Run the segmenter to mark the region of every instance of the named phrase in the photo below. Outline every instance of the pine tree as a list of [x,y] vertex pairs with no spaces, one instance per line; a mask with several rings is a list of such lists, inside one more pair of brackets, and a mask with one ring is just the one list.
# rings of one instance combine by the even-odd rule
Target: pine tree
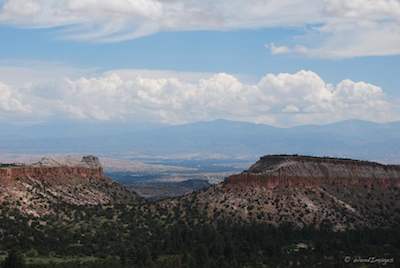
[[204,244],[200,244],[195,250],[195,260],[196,258],[197,267],[208,267],[209,259],[208,251],[206,246]]
[[14,250],[10,252],[7,257],[4,261],[2,265],[3,268],[25,268],[25,262],[23,256]]

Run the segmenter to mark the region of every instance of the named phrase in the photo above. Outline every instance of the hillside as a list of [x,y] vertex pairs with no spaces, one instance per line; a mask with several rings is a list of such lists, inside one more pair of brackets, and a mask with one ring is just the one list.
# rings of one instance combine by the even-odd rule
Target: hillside
[[136,196],[104,176],[97,158],[90,156],[76,162],[45,159],[33,165],[6,164],[1,166],[0,247],[0,261],[12,249],[22,252],[29,257],[29,267],[113,267],[118,268],[137,267],[172,268],[189,267],[202,268],[231,267],[235,268],[278,267],[342,267],[345,256],[383,256],[389,265],[400,257],[398,224],[400,220],[399,166],[346,159],[308,157],[293,155],[272,155],[263,157],[247,170],[239,174],[228,177],[224,182],[185,196],[149,202],[144,201],[139,202]]
[[193,179],[191,180],[187,180],[175,182],[162,182],[157,181],[151,182],[141,182],[131,183],[126,186],[131,189],[139,195],[149,200],[157,200],[169,197],[175,197],[180,196],[199,190],[204,189],[209,187],[210,185],[207,180]]
[[17,164],[4,164],[0,165],[0,203],[5,207],[14,207],[25,213],[37,216],[51,213],[54,209],[54,206],[65,204],[80,205],[92,205],[131,202],[137,199],[137,196],[122,186],[114,182],[103,174],[103,170],[97,157],[91,156],[84,156],[81,161],[75,162],[62,162],[49,158],[44,158],[40,161],[31,165]]
[[292,155],[272,155],[263,157],[247,170],[240,174],[228,177],[223,183],[213,186],[206,190],[202,191],[176,199],[166,201],[161,205],[182,216],[188,221],[193,221],[193,209],[212,222],[227,220],[238,222],[256,222],[277,225],[288,223],[298,227],[312,226],[330,228],[337,230],[350,229],[365,227],[372,228],[397,226],[400,221],[400,166],[390,165],[384,165],[372,162],[333,158],[323,158]]

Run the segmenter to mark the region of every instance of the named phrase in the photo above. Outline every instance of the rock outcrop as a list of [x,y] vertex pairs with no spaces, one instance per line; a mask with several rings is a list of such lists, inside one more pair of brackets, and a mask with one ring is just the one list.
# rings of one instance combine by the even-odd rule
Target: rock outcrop
[[369,187],[374,186],[386,188],[391,187],[400,187],[400,165],[385,165],[373,162],[338,158],[318,157],[291,155],[270,155],[262,157],[246,171],[240,174],[231,176],[225,180],[227,184],[240,184],[244,185],[257,184],[272,189],[278,186],[317,186],[321,184],[335,184],[346,185],[350,187]]
[[75,157],[65,157],[61,158],[49,157],[44,157],[39,161],[35,163],[34,163],[30,166],[39,167],[61,167],[65,166],[74,167],[81,167],[93,169],[99,169],[103,168],[98,157],[91,155],[86,155],[88,156],[84,156],[79,160]]
[[15,207],[26,213],[38,216],[52,212],[52,206],[61,204],[84,205],[112,204],[114,203],[135,202],[137,198],[135,194],[107,177],[103,173],[103,169],[98,158],[94,156],[84,156],[81,161],[74,163],[65,163],[49,158],[44,158],[40,161],[31,165],[4,165],[0,166],[0,203],[14,204]]

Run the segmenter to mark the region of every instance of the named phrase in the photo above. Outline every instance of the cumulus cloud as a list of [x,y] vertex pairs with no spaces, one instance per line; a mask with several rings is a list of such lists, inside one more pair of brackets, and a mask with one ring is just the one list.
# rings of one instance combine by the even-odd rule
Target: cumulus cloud
[[74,79],[65,79],[50,83],[32,84],[28,87],[10,89],[7,85],[0,84],[0,114],[10,112],[23,114],[29,110],[39,119],[54,116],[62,118],[102,120],[148,121],[170,123],[182,123],[203,120],[223,119],[239,120],[285,126],[309,123],[325,123],[354,118],[367,120],[384,121],[399,119],[395,106],[387,97],[380,87],[363,82],[354,82],[346,79],[335,85],[326,83],[315,72],[302,70],[296,73],[267,74],[255,84],[244,83],[234,76],[226,73],[219,73],[194,79],[191,73],[186,79],[184,74],[174,76],[172,72],[158,72],[155,78],[142,70],[137,73],[133,71],[111,71],[97,76]]
[[236,0],[227,1],[221,0],[210,1],[180,0],[163,1],[159,0],[53,0],[5,0],[0,11],[0,22],[25,27],[62,27],[64,36],[78,40],[112,42],[136,38],[162,31],[228,30],[285,27],[294,27],[307,28],[300,44],[269,46],[273,54],[292,53],[300,53],[315,57],[342,58],[358,56],[391,55],[400,54],[400,0],[394,0],[252,0],[248,1]]

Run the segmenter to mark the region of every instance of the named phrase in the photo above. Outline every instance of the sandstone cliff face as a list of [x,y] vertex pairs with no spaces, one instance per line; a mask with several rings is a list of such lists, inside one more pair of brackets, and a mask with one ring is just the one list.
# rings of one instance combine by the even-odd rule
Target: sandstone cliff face
[[11,185],[19,179],[28,178],[55,185],[66,185],[71,184],[86,183],[93,179],[100,180],[105,180],[102,168],[71,167],[67,166],[52,167],[48,166],[39,167],[37,166],[20,166],[16,167],[0,168],[0,185]]
[[297,156],[276,155],[263,157],[246,171],[240,174],[228,177],[223,183],[211,187],[207,190],[183,197],[179,200],[173,200],[163,203],[164,206],[178,210],[180,215],[186,215],[191,211],[185,211],[186,207],[194,207],[199,211],[205,213],[210,221],[225,220],[244,222],[254,221],[276,225],[290,223],[299,227],[310,226],[318,227],[327,225],[336,230],[363,227],[396,227],[400,222],[400,166],[389,166],[376,163],[343,159],[307,157]]
[[104,176],[103,170],[97,157],[91,156],[85,156],[79,163],[69,164],[60,163],[51,159],[45,158],[35,164],[29,165],[19,165],[3,167],[0,168],[0,204],[10,204],[15,207],[26,213],[37,216],[53,212],[51,206],[63,204],[63,203],[77,205],[90,205],[107,204],[127,202],[134,202],[136,198],[135,194]]
[[274,188],[280,186],[301,186],[327,184],[335,184],[359,187],[368,186],[366,187],[374,186],[386,188],[389,187],[400,187],[400,166],[394,165],[384,165],[372,162],[347,159],[310,157],[304,156],[274,155],[264,156],[247,170],[241,174],[230,176],[226,181],[227,184],[242,184],[246,185],[253,184],[257,184],[262,185],[268,188]]

